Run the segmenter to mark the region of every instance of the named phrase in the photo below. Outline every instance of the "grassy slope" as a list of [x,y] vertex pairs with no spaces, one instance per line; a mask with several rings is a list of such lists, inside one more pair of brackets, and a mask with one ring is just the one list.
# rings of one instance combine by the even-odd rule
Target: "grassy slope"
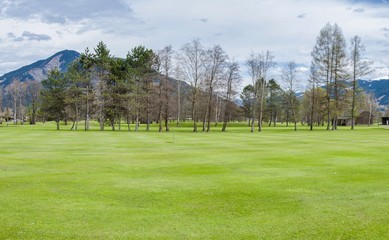
[[102,132],[96,131],[84,132],[54,131],[54,126],[35,126],[15,127],[0,127],[0,239],[68,239],[72,238],[89,239],[148,239],[202,239],[206,238],[223,239],[267,238],[274,239],[388,239],[389,211],[389,151],[388,138],[389,130],[380,128],[360,128],[354,131],[343,129],[335,132],[322,130],[294,132],[287,128],[267,129],[261,133],[250,134],[247,128],[231,128],[229,132],[191,133],[190,128],[167,133]]

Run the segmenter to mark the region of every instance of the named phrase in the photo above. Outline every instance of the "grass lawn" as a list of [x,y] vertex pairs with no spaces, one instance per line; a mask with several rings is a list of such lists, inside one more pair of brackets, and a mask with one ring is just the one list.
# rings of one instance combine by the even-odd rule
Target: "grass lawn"
[[72,132],[68,130],[55,131],[55,124],[41,124],[36,126],[0,126],[0,239],[389,239],[389,130],[382,127],[358,127],[353,131],[343,128],[337,131],[327,131],[320,129],[311,132],[304,128],[297,132],[285,127],[265,128],[263,132],[250,133],[247,127],[234,126],[225,133],[219,132],[220,127],[209,133],[192,133],[190,128],[173,129],[168,133],[147,132],[107,131]]

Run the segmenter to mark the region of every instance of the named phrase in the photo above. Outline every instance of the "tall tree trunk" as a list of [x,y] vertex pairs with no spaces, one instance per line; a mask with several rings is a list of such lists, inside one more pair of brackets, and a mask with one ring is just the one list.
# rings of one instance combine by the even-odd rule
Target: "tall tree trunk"
[[226,113],[225,112],[223,119],[222,133],[223,132],[225,132],[227,126],[228,120],[228,118],[226,117],[228,117]]
[[291,101],[290,103],[291,107],[290,105],[291,108],[293,120],[294,126],[294,131],[297,131],[297,125],[296,114],[294,106],[295,103],[293,99],[293,95],[290,96]]
[[89,92],[87,89],[86,98],[86,105],[85,120],[85,131],[88,131],[89,129]]
[[130,124],[130,120],[128,112],[126,117],[127,123],[128,131],[131,131]]
[[36,102],[33,98],[32,103],[32,112],[30,124],[33,125],[37,124],[36,123]]
[[113,116],[110,121],[111,123],[112,131],[113,131],[117,130],[115,128],[115,120]]
[[315,98],[315,85],[313,84],[311,96],[311,103],[310,120],[310,131],[313,131],[314,118]]
[[206,130],[206,121],[207,117],[208,116],[204,115],[202,123],[202,131],[205,132]]
[[[251,124],[251,131],[253,134],[254,130],[255,118],[255,113],[257,98],[257,94],[254,94],[253,101],[252,109]],[[258,91],[255,88],[254,92]]]
[[160,132],[162,132],[162,103],[163,105],[162,96],[162,91],[163,81],[161,78],[159,85],[159,102],[158,115],[159,131]]
[[262,132],[262,127],[263,111],[264,102],[265,88],[266,82],[264,78],[263,81],[261,84],[261,90],[260,107],[260,112],[258,122],[258,131]]
[[330,110],[331,112],[330,105],[330,97],[329,94],[326,98],[327,100],[326,104],[327,110],[327,130],[330,130],[331,118],[331,114]]
[[290,126],[289,125],[289,120],[290,122],[289,115],[289,110],[287,110],[286,117],[286,127]]
[[57,116],[56,121],[56,130],[60,130],[60,120]]
[[228,119],[230,112],[230,102],[231,88],[230,84],[229,84],[227,92],[227,94],[225,102],[225,109],[223,119],[223,123],[222,132],[224,132],[226,130]]
[[146,131],[149,131],[150,129],[150,95],[149,92],[147,96],[146,115],[146,120],[147,122]]
[[78,104],[76,103],[74,107],[75,107],[75,113],[73,123],[71,129],[72,130],[76,131],[78,126]]
[[273,127],[276,127],[277,123],[277,119],[278,121],[277,116],[277,111],[275,111],[274,114]]
[[270,114],[268,126],[270,127],[272,123],[273,117],[273,111],[271,108]]
[[192,112],[193,128],[193,132],[197,132],[197,128],[196,113],[195,105],[196,103],[196,90],[192,90],[194,91],[192,95]]
[[136,116],[135,127],[135,132],[138,132],[139,128],[139,117],[138,112]]
[[180,122],[181,106],[181,95],[180,91],[181,93],[180,87],[181,89],[180,85],[181,85],[180,81],[177,81],[177,123],[176,123],[178,128],[180,126]]
[[162,104],[160,101],[159,106],[160,104],[159,109],[158,118],[159,128],[159,132],[162,132]]
[[165,115],[165,130],[167,133],[170,129],[169,128],[168,120],[169,122],[169,111],[168,106],[169,102],[166,102]]
[[15,100],[14,103],[14,124],[17,125],[17,100]]
[[104,131],[104,118],[101,114],[100,117],[99,121],[100,131]]
[[352,94],[352,98],[351,115],[351,130],[354,130],[355,120],[355,109],[356,93],[356,76],[355,71],[356,73],[356,67],[354,63],[353,70],[354,72],[353,77]]
[[135,132],[138,132],[139,130],[139,113],[140,109],[139,102],[140,95],[139,97],[140,91],[140,89],[139,84],[138,84],[136,96],[136,114],[135,118],[136,116],[135,123]]
[[332,127],[332,130],[337,130],[338,120],[338,111],[339,105],[338,107],[339,101],[338,83],[338,80],[336,76],[337,75],[337,71],[335,67],[334,75],[335,73],[334,84],[335,101],[334,114],[334,123]]
[[147,121],[146,119],[147,122],[146,123],[146,131],[150,131],[150,125],[149,112],[147,112],[146,117]]
[[[330,67],[329,65],[326,74],[326,99],[327,117],[327,130],[330,130],[331,118],[331,110],[330,106],[331,96],[331,85],[332,67],[332,60]],[[328,60],[330,63],[329,59]]]
[[216,95],[215,116],[215,127],[217,127],[219,120],[220,108],[221,108],[220,104],[219,97],[220,96]]
[[209,92],[209,97],[207,107],[208,107],[207,110],[206,118],[207,120],[207,126],[206,131],[209,132],[210,130],[211,115],[212,107],[212,103],[213,89],[214,88],[210,87]]

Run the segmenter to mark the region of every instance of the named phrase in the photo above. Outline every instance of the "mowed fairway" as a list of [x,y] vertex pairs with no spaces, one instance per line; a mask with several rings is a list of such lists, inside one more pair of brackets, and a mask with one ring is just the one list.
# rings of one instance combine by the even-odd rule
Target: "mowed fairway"
[[190,128],[176,129],[168,133],[147,132],[107,131],[72,132],[68,130],[55,131],[55,125],[37,126],[0,126],[0,239],[389,239],[389,130],[382,127],[358,127],[354,131],[344,128],[334,132],[321,129],[311,132],[305,129],[295,132],[288,128],[265,128],[262,133],[250,133],[247,127],[230,128],[226,133],[219,132],[220,127],[209,133],[192,133]]

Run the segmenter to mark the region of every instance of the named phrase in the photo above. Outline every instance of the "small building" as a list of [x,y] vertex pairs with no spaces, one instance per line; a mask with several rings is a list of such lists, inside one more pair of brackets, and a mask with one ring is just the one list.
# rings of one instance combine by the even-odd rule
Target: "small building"
[[337,126],[351,126],[351,117],[347,116],[341,116],[337,118]]
[[373,124],[374,116],[374,115],[367,111],[364,111],[359,114],[359,115],[356,119],[356,121],[355,121],[357,125],[371,125]]
[[389,117],[382,117],[382,125],[389,125]]

